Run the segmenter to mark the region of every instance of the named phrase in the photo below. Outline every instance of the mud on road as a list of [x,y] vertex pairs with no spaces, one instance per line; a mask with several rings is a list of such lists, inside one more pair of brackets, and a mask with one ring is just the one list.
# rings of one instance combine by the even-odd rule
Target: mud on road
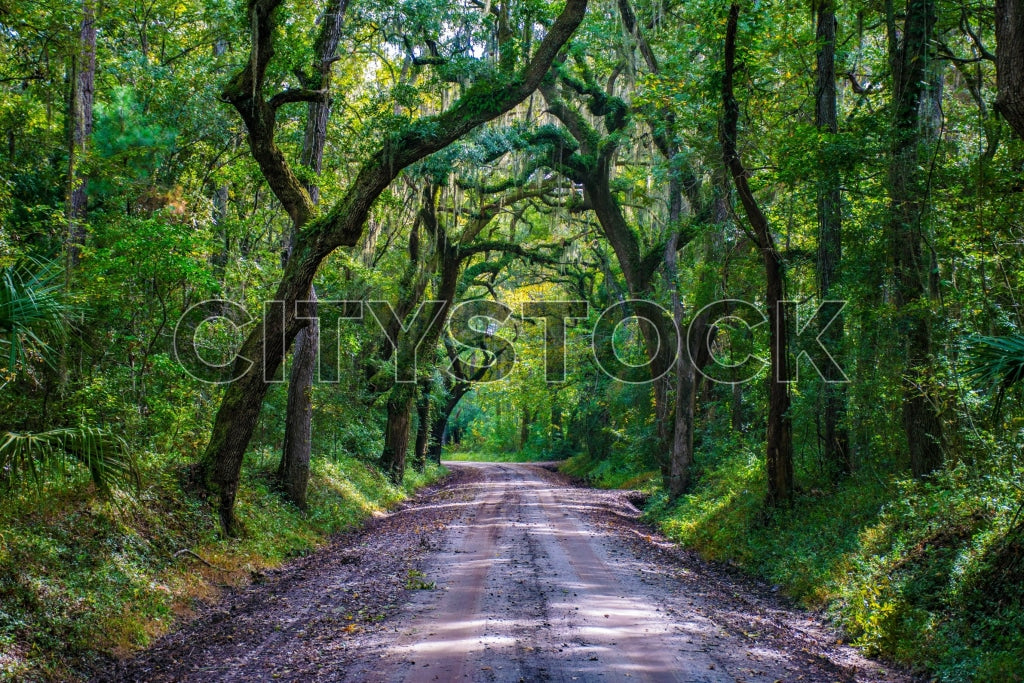
[[199,618],[100,680],[135,681],[665,681],[906,681],[910,678],[862,657],[813,615],[791,608],[764,586],[723,571],[668,543],[638,521],[639,513],[624,493],[580,488],[541,467],[520,464],[450,463],[454,476],[393,512],[255,585],[236,591]]

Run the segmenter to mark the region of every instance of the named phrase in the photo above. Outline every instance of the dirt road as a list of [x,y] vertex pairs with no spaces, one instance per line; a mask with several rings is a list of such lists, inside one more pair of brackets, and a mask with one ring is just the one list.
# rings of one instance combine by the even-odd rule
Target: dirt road
[[528,681],[901,681],[906,679],[838,644],[837,635],[808,614],[786,607],[769,589],[711,567],[660,539],[636,521],[638,513],[622,493],[575,488],[551,472],[529,465],[457,464],[455,481],[260,585],[233,594],[223,605],[118,670],[115,680]]

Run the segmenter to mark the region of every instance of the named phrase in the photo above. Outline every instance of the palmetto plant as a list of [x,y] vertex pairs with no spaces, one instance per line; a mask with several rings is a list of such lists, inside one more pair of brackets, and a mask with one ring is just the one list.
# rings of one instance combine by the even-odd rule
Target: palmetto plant
[[1024,380],[1024,335],[1009,335],[1007,336],[977,337],[971,338],[971,365],[967,374],[979,385],[997,389],[994,411],[998,412],[1005,394],[1008,389]]
[[112,485],[124,488],[140,485],[139,473],[134,459],[124,439],[105,430],[93,427],[80,427],[48,430],[43,432],[27,433],[7,432],[0,436],[0,482],[16,487],[30,480],[37,484],[47,477],[66,475],[70,465],[79,464],[88,469],[95,484],[101,492],[108,493]]
[[13,373],[31,350],[43,357],[50,349],[44,338],[59,340],[66,336],[68,327],[67,320],[73,308],[62,298],[59,271],[54,262],[27,260],[0,268],[0,351],[7,359],[8,371]]
[[[0,486],[18,487],[30,480],[38,484],[46,477],[66,474],[70,466],[81,465],[88,469],[97,488],[107,494],[112,486],[139,485],[139,474],[135,461],[123,438],[96,426],[55,429],[32,433],[0,432]],[[46,339],[63,341],[69,328],[68,319],[74,309],[62,298],[60,270],[53,262],[29,260],[0,268],[0,351],[7,360],[8,374],[12,376],[24,366],[30,354],[46,359],[51,351]]]

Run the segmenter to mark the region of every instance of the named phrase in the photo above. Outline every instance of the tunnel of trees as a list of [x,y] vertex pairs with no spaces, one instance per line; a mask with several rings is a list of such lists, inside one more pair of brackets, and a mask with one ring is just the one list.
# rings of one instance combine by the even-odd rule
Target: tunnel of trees
[[[54,642],[85,653],[125,605],[124,585],[146,597],[122,619],[152,623],[172,599],[151,587],[177,547],[214,548],[226,562],[285,554],[352,523],[373,504],[438,475],[442,456],[567,460],[566,469],[598,485],[645,489],[649,516],[680,542],[764,576],[810,606],[830,606],[853,640],[868,650],[953,680],[1019,677],[1024,634],[1024,411],[1017,385],[1024,375],[1024,9],[1019,2],[675,2],[671,0],[400,0],[214,0],[0,3],[0,649],[0,671],[52,667]],[[125,627],[109,643],[138,647],[150,631]],[[92,557],[88,581],[75,571],[76,542]]]

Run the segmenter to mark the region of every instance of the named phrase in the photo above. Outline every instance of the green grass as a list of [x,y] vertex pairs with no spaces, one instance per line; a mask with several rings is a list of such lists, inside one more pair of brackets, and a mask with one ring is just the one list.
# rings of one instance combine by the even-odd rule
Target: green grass
[[453,452],[445,451],[442,459],[453,461],[476,462],[544,462],[551,461],[551,456],[541,452],[528,451],[504,452],[462,451]]
[[[143,489],[131,497],[119,494],[112,500],[99,499],[86,477],[36,493],[7,494],[0,507],[0,680],[65,680],[79,678],[107,657],[123,655],[145,646],[204,601],[215,599],[223,586],[242,584],[261,571],[316,549],[333,535],[402,500],[410,491],[442,476],[444,469],[432,466],[424,473],[410,472],[401,488],[391,484],[373,468],[356,459],[314,460],[308,513],[302,513],[275,493],[270,482],[276,454],[256,453],[246,465],[236,510],[245,530],[240,539],[222,540],[210,507],[185,485],[187,468],[154,455],[144,459]],[[193,551],[217,568],[205,565],[181,550]]]
[[585,480],[600,488],[619,489],[636,489],[651,492],[656,491],[660,484],[658,473],[638,468],[635,463],[614,458],[603,460],[594,460],[583,454],[568,458],[559,469],[564,473],[575,478]]
[[[833,488],[803,490],[790,510],[769,511],[763,505],[765,487],[761,454],[735,441],[702,458],[703,468],[691,493],[672,504],[658,491],[646,510],[647,517],[677,542],[699,551],[706,558],[735,564],[777,586],[808,608],[825,608],[854,644],[868,652],[946,681],[1024,681],[1024,514],[1019,515],[1022,490],[1011,470],[982,476],[959,467],[926,483],[900,477],[881,478],[865,470]],[[644,479],[624,465],[591,462],[580,456],[567,462],[562,470],[608,487]],[[657,477],[648,472],[648,480],[656,484]]]

